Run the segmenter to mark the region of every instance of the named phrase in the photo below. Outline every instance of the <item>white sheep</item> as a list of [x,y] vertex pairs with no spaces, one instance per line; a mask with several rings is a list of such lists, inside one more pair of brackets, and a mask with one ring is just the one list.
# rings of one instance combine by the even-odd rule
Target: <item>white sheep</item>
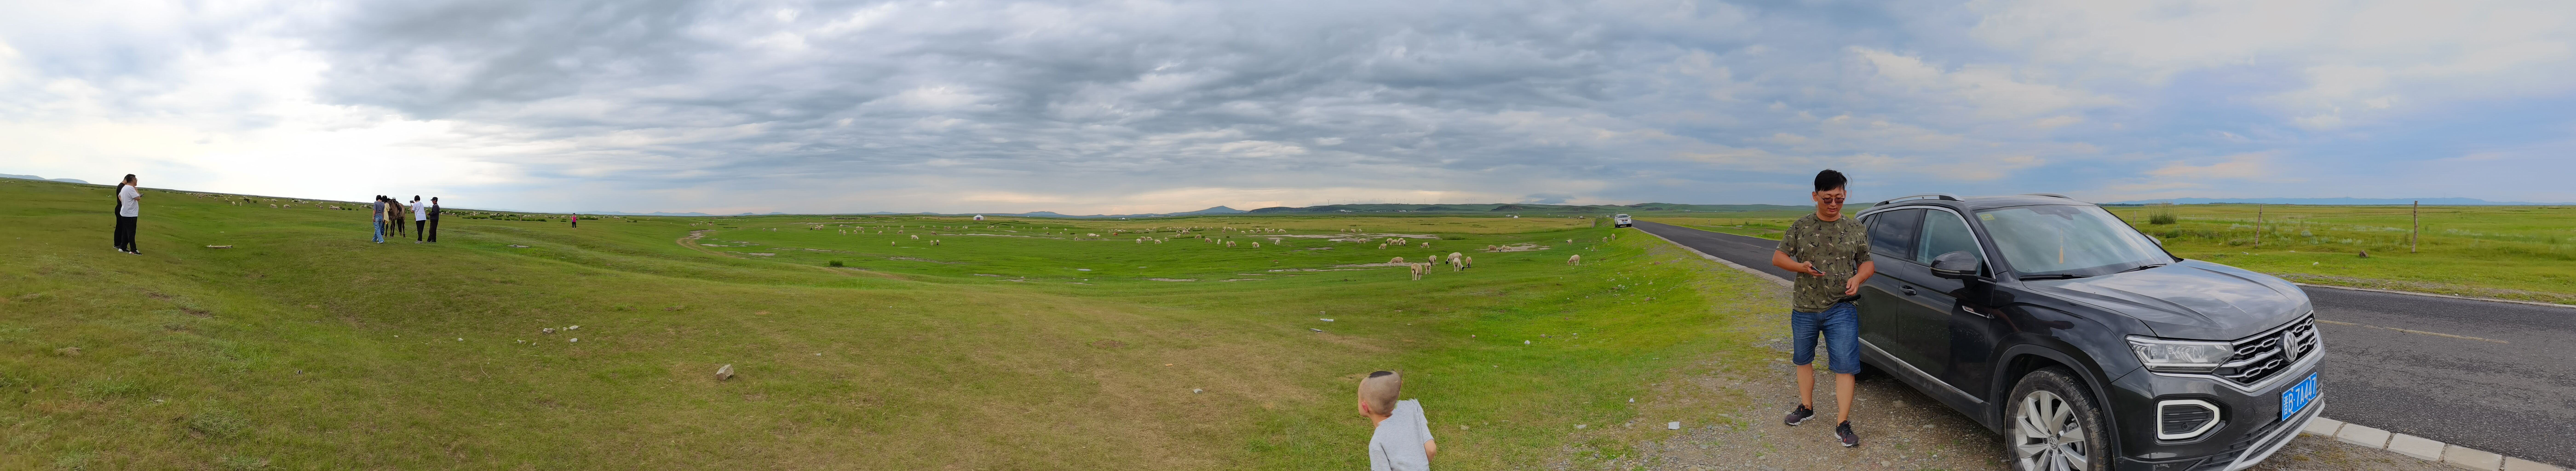
[[1387,248],[1387,244],[1383,243],[1382,243],[1377,246],[1377,248],[1382,250]]
[[1452,252],[1447,258],[1449,264],[1453,267],[1453,271],[1463,271],[1465,268],[1464,262],[1462,261],[1463,255],[1462,253]]
[[1580,261],[1581,259],[1579,254],[1570,256],[1567,262],[1568,265],[1580,265]]
[[1412,280],[1420,280],[1430,271],[1431,263],[1410,263]]
[[917,235],[910,235],[910,238],[914,240],[920,240],[920,237]]
[[1405,263],[1405,257],[1393,257],[1386,263],[1395,264],[1400,264]]
[[1472,268],[1473,264],[1473,259],[1470,255],[1470,257],[1464,257],[1463,259],[1464,261],[1462,266],[1468,268]]

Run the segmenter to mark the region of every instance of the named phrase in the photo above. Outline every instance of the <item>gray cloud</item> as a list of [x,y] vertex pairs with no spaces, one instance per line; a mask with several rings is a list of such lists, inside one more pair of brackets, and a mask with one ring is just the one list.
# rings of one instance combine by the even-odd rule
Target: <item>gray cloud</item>
[[[2288,116],[2257,99],[2309,86],[2307,62],[2223,70],[2251,78],[2210,85],[2190,74],[2205,56],[2092,63],[2064,51],[2104,50],[2139,56],[2137,45],[2083,30],[2003,35],[1994,26],[2073,12],[2044,3],[1611,1],[1571,2],[511,1],[464,0],[261,5],[197,13],[174,28],[114,27],[58,31],[40,23],[0,21],[29,70],[98,87],[108,116],[180,116],[209,131],[272,128],[313,119],[260,107],[280,91],[238,94],[240,105],[193,103],[199,114],[175,112],[169,96],[216,96],[188,90],[190,56],[268,47],[316,57],[309,99],[353,114],[318,127],[436,121],[444,133],[401,145],[477,163],[482,182],[445,184],[442,190],[534,208],[651,210],[1166,211],[1230,204],[1396,201],[1796,202],[1795,186],[1817,167],[1839,167],[1884,190],[2128,192],[2223,188],[2143,177],[2150,170],[2261,151],[2297,162],[2300,145],[2331,152],[2342,134],[2303,129],[2344,115]],[[75,111],[41,81],[0,82],[0,112],[31,117]],[[2327,103],[2388,103],[2368,96],[2304,91]],[[2305,43],[2285,42],[2264,47],[2279,56]],[[2047,43],[2049,37],[2086,38],[2082,44]]]

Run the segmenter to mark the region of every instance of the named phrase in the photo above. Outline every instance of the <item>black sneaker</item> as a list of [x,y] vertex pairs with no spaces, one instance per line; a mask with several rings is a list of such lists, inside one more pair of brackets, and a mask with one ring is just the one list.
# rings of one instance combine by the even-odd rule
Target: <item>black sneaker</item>
[[1853,447],[1858,444],[1858,440],[1848,421],[1843,421],[1835,428],[1835,432],[1841,445],[1845,447]]
[[1796,426],[1812,418],[1815,414],[1809,406],[1804,405],[1800,405],[1784,417],[1784,424],[1792,426]]

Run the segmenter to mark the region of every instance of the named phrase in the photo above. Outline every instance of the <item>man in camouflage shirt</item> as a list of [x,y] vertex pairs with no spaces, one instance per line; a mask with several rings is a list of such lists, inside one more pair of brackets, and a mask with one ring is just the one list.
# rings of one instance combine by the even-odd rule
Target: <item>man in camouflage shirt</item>
[[1790,320],[1800,403],[1783,421],[1796,426],[1812,417],[1815,345],[1820,333],[1826,346],[1829,366],[1836,375],[1837,418],[1836,437],[1843,447],[1857,446],[1858,440],[1848,420],[1852,408],[1856,373],[1860,370],[1857,334],[1858,322],[1855,304],[1861,284],[1874,273],[1866,225],[1841,214],[1847,194],[1845,175],[1829,168],[1816,175],[1812,197],[1817,210],[1793,223],[1775,250],[1772,265],[1797,273],[1793,285],[1793,301]]

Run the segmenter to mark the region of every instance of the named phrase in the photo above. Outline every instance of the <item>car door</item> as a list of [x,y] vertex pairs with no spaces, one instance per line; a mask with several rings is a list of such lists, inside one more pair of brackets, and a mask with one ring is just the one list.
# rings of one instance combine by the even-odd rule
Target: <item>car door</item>
[[1901,275],[1905,284],[1902,294],[1908,303],[1902,305],[1898,323],[1904,333],[1900,343],[1914,355],[1917,368],[1956,387],[1960,366],[1957,361],[1961,349],[1975,347],[1954,342],[1953,327],[1956,315],[1965,314],[1956,296],[1965,285],[1965,281],[1932,276],[1928,267],[1934,258],[1953,251],[1962,251],[1977,255],[1981,262],[1985,259],[1974,235],[1963,218],[1951,211],[1936,210],[1926,213],[1914,251]]
[[[1898,284],[1883,276],[1864,281],[1856,307],[1860,323],[1858,335],[1860,339],[1884,350],[1898,347],[1901,330],[1895,322],[1898,314],[1896,307],[1908,301],[1900,299]],[[1924,209],[1898,209],[1874,213],[1863,219],[1868,228],[1873,261],[1910,258]],[[1884,267],[1887,263],[1881,262],[1875,264]]]
[[[2010,327],[1997,317],[2000,306],[1985,305],[1994,286],[1987,281],[1944,280],[1951,283],[1942,287],[1959,298],[1950,300],[1945,327],[1948,371],[1939,376],[1943,381],[1974,398],[1986,398],[1992,391],[1994,349]],[[1918,250],[1926,264],[1932,258],[1951,251],[1964,251],[1978,256],[1980,277],[1993,277],[1992,264],[1975,234],[1966,224],[1953,226],[1946,222],[1938,224],[1927,223],[1925,239],[1935,239]]]

